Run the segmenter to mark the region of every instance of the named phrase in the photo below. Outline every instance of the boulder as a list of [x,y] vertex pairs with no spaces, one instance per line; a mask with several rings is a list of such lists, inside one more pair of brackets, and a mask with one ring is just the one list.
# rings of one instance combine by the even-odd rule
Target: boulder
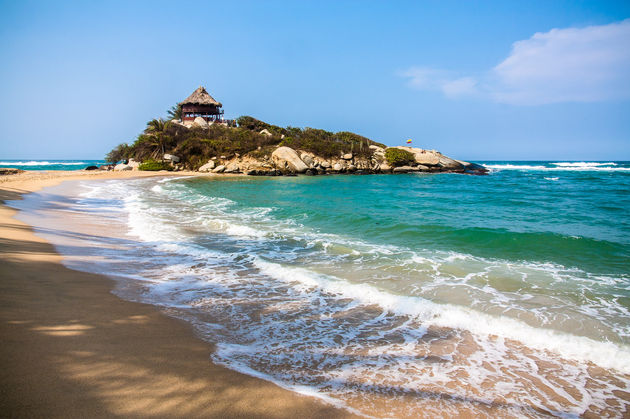
[[[173,163],[177,163],[180,162],[180,158],[177,156],[169,154],[164,154],[163,157],[164,160],[169,161]],[[131,165],[131,160],[130,163]]]
[[317,170],[313,168],[310,168],[305,171],[305,175],[312,176],[319,174]]
[[303,173],[309,168],[299,157],[295,150],[294,150],[289,147],[283,146],[278,148],[273,152],[271,157],[274,163],[281,169],[288,169],[297,173]]
[[350,172],[355,172],[357,169],[358,168],[354,165],[350,165],[347,167],[347,171]]
[[114,171],[129,171],[133,170],[132,166],[129,166],[131,165],[120,163],[122,164],[118,164],[114,167]]
[[271,137],[272,135],[272,133],[266,129],[264,129],[259,132],[259,133],[264,135],[268,137]]
[[200,117],[196,117],[193,122],[193,125],[197,126],[201,128],[208,128],[209,126],[207,122],[204,118]]
[[239,165],[236,163],[232,163],[227,165],[224,171],[224,173],[238,173],[240,170]]
[[369,145],[369,149],[376,151],[379,151],[384,152],[384,149],[381,147],[374,145]]
[[322,168],[326,169],[331,168],[331,163],[327,161],[322,161],[320,164]]
[[393,172],[396,173],[406,173],[414,171],[418,171],[413,168],[414,167],[408,166],[401,166],[393,169]]
[[337,163],[333,165],[332,169],[335,171],[341,171],[345,168],[344,167],[341,163]]
[[213,160],[209,160],[206,164],[202,165],[199,169],[200,172],[208,172],[212,171],[215,167],[215,161]]
[[220,165],[218,166],[212,170],[212,173],[221,173],[225,171],[226,167],[225,165]]
[[379,165],[379,170],[382,172],[387,173],[391,171],[391,167],[386,163],[383,163]]
[[92,165],[88,166],[83,170],[89,171],[98,170],[99,170],[99,167]]
[[421,152],[419,153],[414,153],[414,156],[416,163],[427,166],[434,166],[439,164],[440,160],[439,156],[436,154],[429,152]]
[[306,153],[302,153],[300,157],[301,157],[301,159],[306,165],[310,167],[313,165],[314,161],[312,156]]
[[351,160],[353,158],[353,154],[351,153],[347,153],[342,156],[342,159],[347,160]]
[[141,162],[136,161],[133,159],[129,159],[128,163],[127,164],[132,167],[132,170],[138,170],[140,163]]
[[458,171],[462,171],[466,168],[462,164],[455,160],[442,155],[439,155],[439,166],[440,166],[448,170]]

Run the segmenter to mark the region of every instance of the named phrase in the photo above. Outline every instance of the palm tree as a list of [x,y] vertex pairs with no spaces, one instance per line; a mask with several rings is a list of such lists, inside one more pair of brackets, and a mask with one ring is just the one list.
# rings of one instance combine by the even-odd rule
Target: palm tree
[[172,138],[167,134],[167,132],[171,125],[171,121],[165,121],[161,118],[157,119],[154,119],[148,122],[145,131],[148,137],[151,145],[156,149],[153,154],[155,159],[161,150],[162,157],[166,150],[167,144],[171,142]]
[[182,108],[180,104],[175,104],[167,111],[167,115],[169,119],[170,120],[177,119],[181,120],[182,118]]

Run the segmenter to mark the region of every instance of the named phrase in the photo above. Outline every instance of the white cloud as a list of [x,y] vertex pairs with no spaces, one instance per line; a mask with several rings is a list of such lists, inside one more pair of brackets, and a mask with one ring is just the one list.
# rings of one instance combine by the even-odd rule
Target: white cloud
[[399,73],[400,76],[409,78],[408,85],[413,88],[423,90],[439,91],[449,97],[455,97],[463,95],[475,93],[477,81],[471,77],[465,77],[457,78],[447,71],[433,69],[426,67],[414,67]]
[[479,93],[497,102],[521,105],[533,105],[566,102],[591,102],[630,99],[630,19],[612,24],[579,28],[553,29],[548,32],[534,34],[530,39],[514,42],[509,56],[479,79],[471,77],[453,77],[449,72],[426,68],[413,68],[400,74],[410,78],[409,86],[424,90],[440,90],[447,96],[452,97],[475,93]]

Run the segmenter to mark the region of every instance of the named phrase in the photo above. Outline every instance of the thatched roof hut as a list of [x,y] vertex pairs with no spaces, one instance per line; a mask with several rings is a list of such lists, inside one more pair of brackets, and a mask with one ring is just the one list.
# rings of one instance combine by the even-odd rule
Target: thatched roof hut
[[214,99],[205,89],[202,85],[187,98],[179,104],[182,109],[182,121],[194,121],[194,118],[201,117],[208,122],[223,122],[223,110],[221,110],[222,104]]
[[218,107],[222,107],[222,104],[214,99],[206,90],[203,86],[199,86],[190,96],[180,103],[180,105],[210,105]]

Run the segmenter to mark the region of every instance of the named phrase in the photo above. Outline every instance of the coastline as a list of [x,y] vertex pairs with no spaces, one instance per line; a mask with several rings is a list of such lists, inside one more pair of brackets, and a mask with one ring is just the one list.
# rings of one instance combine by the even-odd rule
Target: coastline
[[[3,341],[2,356],[5,361],[1,373],[3,387],[0,393],[0,409],[12,417],[35,416],[57,417],[178,416],[317,417],[354,417],[349,412],[325,404],[316,398],[300,395],[258,378],[251,377],[212,363],[209,358],[214,346],[197,338],[189,325],[160,313],[156,307],[122,300],[111,293],[113,281],[103,276],[71,270],[61,264],[62,258],[49,243],[34,234],[31,227],[13,218],[17,212],[3,203],[0,207],[0,257],[1,293],[0,313]],[[207,176],[192,172],[45,172],[28,172],[0,178],[0,201],[15,200],[28,193],[72,179],[115,179],[151,176]]]

